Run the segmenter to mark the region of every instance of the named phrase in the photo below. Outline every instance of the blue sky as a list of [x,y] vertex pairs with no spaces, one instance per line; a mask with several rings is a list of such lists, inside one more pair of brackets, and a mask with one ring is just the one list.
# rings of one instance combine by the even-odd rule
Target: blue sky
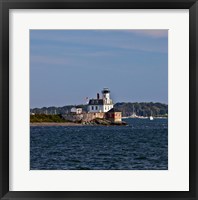
[[31,30],[30,35],[30,107],[59,106],[81,104],[85,104],[85,97],[93,98],[96,97],[96,93],[101,91],[104,87],[108,87],[111,91],[111,95],[115,103],[118,102],[157,102],[168,103],[168,30]]

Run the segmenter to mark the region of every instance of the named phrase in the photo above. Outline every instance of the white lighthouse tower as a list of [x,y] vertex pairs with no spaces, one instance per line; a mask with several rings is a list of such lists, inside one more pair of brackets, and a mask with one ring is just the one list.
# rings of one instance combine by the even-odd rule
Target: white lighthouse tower
[[110,90],[108,88],[104,88],[102,91],[102,95],[104,100],[106,104],[110,104],[111,103],[110,100],[111,102],[110,95]]

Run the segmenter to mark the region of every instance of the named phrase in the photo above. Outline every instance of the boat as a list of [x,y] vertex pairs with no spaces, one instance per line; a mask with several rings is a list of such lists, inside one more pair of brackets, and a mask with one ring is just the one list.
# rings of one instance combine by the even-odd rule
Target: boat
[[128,117],[131,118],[138,118],[138,116],[137,116],[134,108],[134,104],[133,106],[133,112],[131,116]]
[[150,120],[154,120],[154,119],[151,115],[149,118]]
[[152,111],[151,110],[151,114],[149,118],[150,120],[154,120],[154,119],[152,115]]

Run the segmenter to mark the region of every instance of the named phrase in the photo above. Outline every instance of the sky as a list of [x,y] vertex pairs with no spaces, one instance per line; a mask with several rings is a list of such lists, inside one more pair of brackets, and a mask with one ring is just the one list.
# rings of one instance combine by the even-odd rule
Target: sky
[[86,97],[91,98],[96,98],[96,94],[101,92],[102,89],[106,87],[110,89],[112,98],[114,102],[155,102],[168,103],[168,30],[128,30],[30,30],[30,108],[41,107],[58,106],[86,104]]

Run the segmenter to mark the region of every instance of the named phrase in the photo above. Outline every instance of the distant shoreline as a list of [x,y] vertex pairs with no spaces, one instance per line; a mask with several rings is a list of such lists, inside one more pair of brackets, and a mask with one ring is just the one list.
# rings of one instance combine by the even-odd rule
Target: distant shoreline
[[[127,117],[122,117],[122,119],[149,119],[149,117],[140,116],[134,117],[129,116]],[[168,116],[164,117],[157,117],[153,116],[154,119],[168,119]]]
[[83,124],[71,122],[33,122],[35,123],[30,123],[30,126],[82,126]]

